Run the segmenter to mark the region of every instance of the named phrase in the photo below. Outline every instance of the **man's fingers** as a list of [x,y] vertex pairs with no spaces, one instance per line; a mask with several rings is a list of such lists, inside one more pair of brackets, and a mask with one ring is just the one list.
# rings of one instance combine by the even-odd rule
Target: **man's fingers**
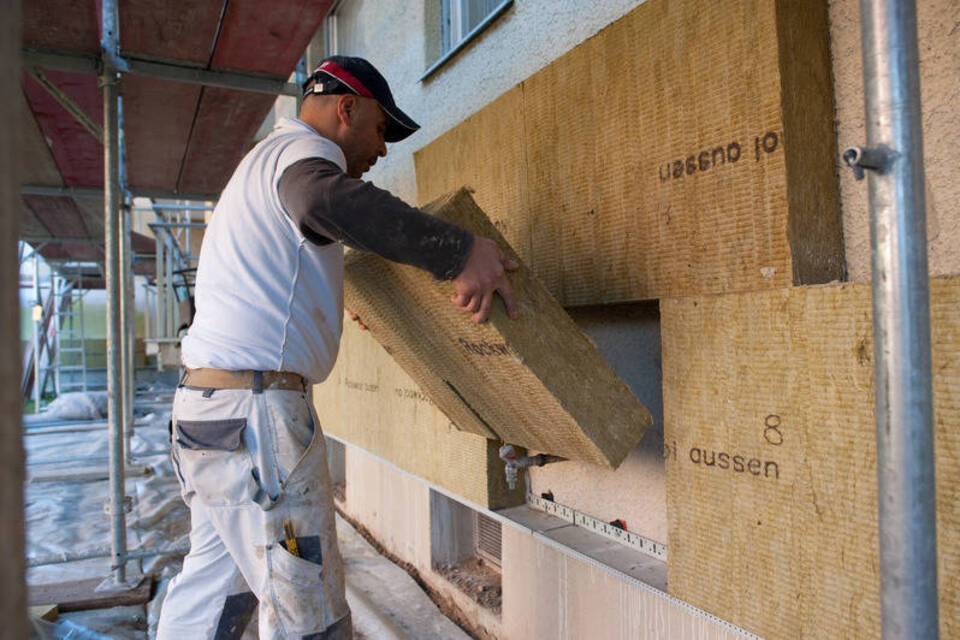
[[498,289],[499,294],[503,298],[506,308],[508,314],[511,319],[515,320],[519,318],[519,310],[514,297],[511,286],[507,278],[503,277],[502,283]]
[[345,311],[350,320],[355,321],[361,330],[368,330],[368,328],[356,313],[349,309],[345,308]]
[[484,322],[487,320],[492,304],[493,296],[493,292],[489,292],[483,296],[481,304],[478,312],[474,314],[473,319],[474,322],[479,324]]
[[480,323],[486,321],[491,311],[495,294],[499,293],[504,300],[508,315],[514,319],[519,318],[519,310],[506,272],[516,270],[519,266],[518,262],[510,257],[494,242],[487,238],[477,237],[462,271],[453,281],[457,291],[450,299],[452,304],[461,309],[473,313],[473,321]]
[[457,307],[463,310],[473,313],[477,312],[481,303],[481,295],[472,295],[469,293],[461,293],[451,297],[451,302]]

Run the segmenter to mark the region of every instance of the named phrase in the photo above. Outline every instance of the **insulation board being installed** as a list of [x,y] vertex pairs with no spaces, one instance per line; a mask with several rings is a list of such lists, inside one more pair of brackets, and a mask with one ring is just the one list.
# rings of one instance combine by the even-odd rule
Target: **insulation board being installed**
[[503,462],[499,460],[497,444],[482,437],[458,430],[370,335],[351,322],[346,322],[335,368],[324,382],[313,387],[313,402],[324,431],[385,460],[412,474],[485,508],[497,509],[523,503],[522,486],[512,491],[507,488]]
[[[372,254],[351,253],[345,263],[345,306],[358,314],[376,338],[458,428],[491,439],[594,464],[616,467],[639,440],[652,421],[647,411],[554,298],[523,265],[509,277],[520,309],[520,320],[510,320],[499,298],[495,303],[488,323],[474,324],[469,315],[450,304],[453,284],[437,282],[420,269],[390,262]],[[423,210],[460,225],[473,233],[496,240],[508,255],[520,260],[464,189],[432,202]]]
[[422,204],[464,184],[546,287],[566,306],[700,294],[778,288],[790,285],[828,282],[843,277],[842,244],[825,2],[649,0],[415,153],[419,199]]
[[[767,638],[880,638],[876,453],[870,284],[786,288],[771,292],[664,300],[661,306],[668,513],[669,593]],[[960,408],[960,278],[931,280],[939,587],[941,638],[960,636]]]

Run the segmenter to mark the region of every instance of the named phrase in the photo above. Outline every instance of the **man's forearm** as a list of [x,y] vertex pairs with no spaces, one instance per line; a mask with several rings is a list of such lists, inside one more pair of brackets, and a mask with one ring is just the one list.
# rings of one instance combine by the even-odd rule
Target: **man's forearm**
[[428,271],[438,279],[447,280],[455,278],[462,270],[474,241],[473,235],[457,226],[434,217],[408,205],[388,192],[360,179],[351,178],[330,161],[315,158],[298,161],[285,170],[279,185],[280,198],[287,212],[309,240],[317,244],[338,241],[354,248],[375,253],[389,260],[415,266]]

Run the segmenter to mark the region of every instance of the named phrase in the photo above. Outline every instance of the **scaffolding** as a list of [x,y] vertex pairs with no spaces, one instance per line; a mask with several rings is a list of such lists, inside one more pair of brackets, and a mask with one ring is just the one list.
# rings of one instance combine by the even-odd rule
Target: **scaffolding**
[[168,365],[177,366],[176,359],[169,356],[178,347],[183,331],[189,326],[194,311],[193,288],[199,255],[193,251],[195,231],[205,229],[206,223],[193,220],[196,213],[204,214],[213,210],[213,204],[194,203],[183,201],[173,202],[157,202],[148,207],[138,207],[133,211],[152,212],[156,217],[156,221],[148,224],[155,236],[155,275],[152,289],[147,288],[153,301],[152,312],[153,319],[147,326],[146,341],[149,353],[157,356],[157,369],[161,370]]
[[[134,325],[133,302],[134,288],[131,216],[145,210],[156,215],[156,221],[148,224],[155,236],[156,270],[153,281],[143,284],[147,311],[145,340],[148,351],[158,355],[158,368],[165,366],[161,351],[174,352],[192,313],[192,293],[198,255],[192,250],[195,231],[206,227],[193,216],[212,210],[215,196],[159,190],[127,189],[123,153],[123,107],[119,86],[122,75],[130,74],[273,95],[300,95],[295,84],[251,73],[202,70],[172,63],[129,59],[120,54],[118,0],[104,0],[101,4],[101,44],[99,57],[67,52],[24,50],[24,60],[29,70],[50,69],[99,75],[103,104],[103,124],[93,131],[104,147],[104,188],[25,185],[20,191],[25,195],[83,196],[104,195],[103,271],[106,295],[107,393],[108,397],[109,471],[111,542],[109,551],[35,558],[28,563],[33,566],[97,557],[111,557],[112,573],[104,588],[131,589],[137,586],[127,579],[126,562],[155,555],[183,554],[186,549],[128,549],[125,516],[129,502],[124,489],[125,474],[139,470],[131,464],[130,441],[133,427]],[[35,313],[34,355],[40,356],[45,333],[40,326],[56,315],[55,327],[68,329],[59,337],[57,366],[46,368],[59,388],[64,388],[64,373],[86,365],[82,320],[83,291],[61,279],[59,294],[46,297],[48,306],[56,297],[68,306],[66,313]],[[55,98],[77,118],[68,95],[53,90]],[[153,199],[148,207],[133,207],[134,196]],[[40,379],[40,357],[30,361],[34,379]],[[96,242],[96,238],[65,238],[63,242]],[[52,238],[23,238],[31,242],[62,241]],[[76,339],[76,318],[80,319],[79,346]],[[41,84],[50,92],[51,87],[40,77]],[[38,284],[36,302],[41,302]],[[73,363],[78,353],[81,363]],[[34,394],[42,386],[34,384]]]
[[54,317],[55,329],[55,341],[54,362],[52,366],[54,374],[54,387],[56,395],[69,391],[88,391],[86,340],[84,321],[84,299],[86,292],[82,288],[82,281],[75,284],[59,274],[52,277],[54,305],[57,310]]
[[77,386],[72,379],[65,381],[64,373],[78,373],[80,389],[87,390],[86,349],[83,314],[83,292],[74,282],[52,269],[46,282],[41,281],[39,250],[32,252],[33,274],[32,336],[24,356],[24,368],[21,389],[25,398],[32,398],[34,402],[34,413],[39,412],[43,398],[51,386],[55,395],[59,395],[63,388],[73,390]]

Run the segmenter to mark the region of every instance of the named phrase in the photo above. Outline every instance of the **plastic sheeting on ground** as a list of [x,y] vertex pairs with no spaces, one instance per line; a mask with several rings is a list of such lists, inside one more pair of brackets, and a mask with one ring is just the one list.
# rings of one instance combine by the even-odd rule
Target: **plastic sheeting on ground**
[[[127,546],[129,550],[186,547],[189,524],[189,513],[180,496],[179,488],[169,455],[168,430],[169,411],[155,411],[138,421],[131,440],[132,464],[150,467],[150,475],[127,477],[125,494],[131,498],[131,510],[127,517]],[[109,507],[109,486],[107,481],[58,481],[52,482],[29,481],[25,486],[25,509],[28,558],[109,550],[111,542]],[[97,408],[105,394],[92,392],[65,394],[42,413],[26,429],[24,438],[28,477],[33,478],[108,468],[108,431]],[[103,638],[140,639],[148,637],[148,618],[146,606],[133,606],[61,614],[57,622],[34,621],[35,637],[78,640]],[[37,585],[111,576],[110,558],[102,557],[87,560],[31,567],[27,575],[28,584]],[[128,574],[174,575],[180,568],[180,556],[167,555],[128,562]],[[73,420],[76,426],[91,430],[41,433],[35,427],[38,422]],[[172,398],[173,389],[165,389],[144,397],[155,408]],[[87,409],[87,421],[76,419]]]
[[[465,640],[469,637],[444,615],[404,570],[384,558],[338,515],[337,533],[346,568],[347,598],[353,613],[356,639]],[[149,465],[150,475],[126,478],[126,492],[133,502],[127,518],[127,549],[163,549],[188,546],[189,513],[180,496],[179,487],[169,455],[169,410],[159,410],[173,392],[172,388],[153,396],[141,394],[139,401],[154,411],[138,421],[131,442],[134,465]],[[25,488],[28,557],[109,550],[111,542],[108,481],[86,481],[28,482]],[[61,614],[55,623],[33,619],[34,637],[40,640],[138,640],[155,637],[158,616],[169,581],[181,568],[181,556],[165,555],[127,563],[129,575],[153,574],[157,581],[154,598],[145,606],[128,606]],[[95,422],[75,424],[92,431],[33,433],[28,428],[24,439],[30,476],[79,471],[108,465],[108,433],[106,427],[95,428]],[[28,584],[37,585],[110,576],[110,558],[101,558],[29,568]],[[242,639],[252,640],[257,637],[255,616]],[[85,406],[86,400],[73,398],[72,406]]]

